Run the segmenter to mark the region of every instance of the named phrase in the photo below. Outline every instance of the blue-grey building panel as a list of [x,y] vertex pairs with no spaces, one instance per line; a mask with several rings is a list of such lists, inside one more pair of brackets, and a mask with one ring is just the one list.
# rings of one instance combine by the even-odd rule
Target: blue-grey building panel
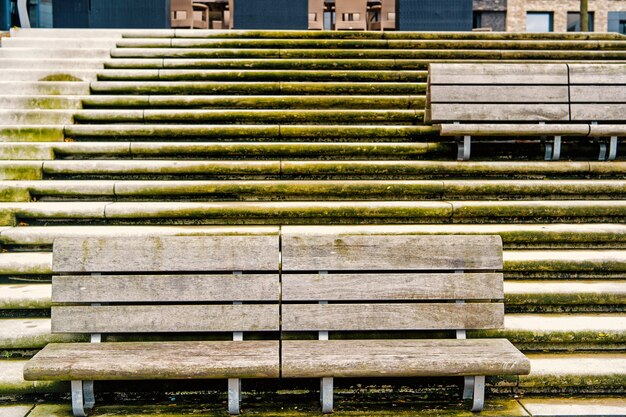
[[54,27],[61,28],[170,28],[169,11],[169,0],[53,0],[53,11]]
[[473,0],[398,0],[398,13],[399,19],[398,23],[400,31],[471,31],[473,20]]
[[10,0],[0,0],[0,30],[7,31],[11,28],[11,15]]
[[234,29],[257,29],[306,30],[308,27],[308,0],[236,0],[234,3]]

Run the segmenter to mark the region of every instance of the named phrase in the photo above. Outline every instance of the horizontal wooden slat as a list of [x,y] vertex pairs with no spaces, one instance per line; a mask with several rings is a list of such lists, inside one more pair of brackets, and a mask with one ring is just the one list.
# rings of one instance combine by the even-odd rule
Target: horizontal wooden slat
[[57,272],[103,272],[184,271],[267,271],[278,270],[278,234],[249,236],[235,235],[146,237],[138,238],[90,238],[84,239],[62,238],[56,239],[54,245],[53,270]]
[[513,86],[493,85],[463,86],[448,85],[431,85],[430,90],[430,103],[468,103],[468,105],[474,103],[568,103],[568,86],[527,86],[511,85]]
[[616,103],[612,104],[602,103],[596,103],[592,104],[571,104],[571,114],[572,120],[589,121],[617,121],[624,122],[626,115],[626,103]]
[[157,379],[199,379],[222,378],[277,378],[279,374],[279,341],[244,341],[202,342],[154,342],[49,344],[25,365],[24,376],[27,380],[134,380]]
[[390,274],[386,273],[368,274],[354,274],[298,274],[292,275],[284,274],[282,278],[283,293],[281,298],[285,301],[324,300],[395,300],[412,299],[416,300],[471,299],[503,299],[502,273],[448,273],[414,274],[406,273]]
[[52,307],[52,331],[59,333],[117,333],[140,332],[163,332],[254,331],[266,331],[279,330],[279,310],[278,305],[245,305],[160,305],[76,306]]
[[315,378],[332,376],[337,377],[389,377],[489,375],[514,374],[529,374],[530,366],[528,359],[522,354],[506,339],[439,339],[437,340],[332,340],[328,341],[308,340],[288,340],[282,342],[282,376],[288,378],[292,377]]
[[307,271],[348,270],[353,271],[376,270],[411,270],[420,269],[437,270],[480,269],[494,270],[502,268],[502,245],[500,236],[422,235],[392,235],[374,234],[370,235],[322,233],[317,233],[313,230],[309,233],[284,230],[282,238],[282,263],[283,271]]
[[579,136],[585,137],[589,135],[590,128],[588,124],[541,124],[537,123],[529,124],[484,124],[474,123],[456,124],[447,123],[438,125],[441,136],[461,136],[465,135],[480,136],[509,136],[518,137],[531,136],[535,137],[544,135],[548,136],[552,135]]
[[570,80],[570,84],[626,84],[626,64],[569,64]]
[[113,275],[91,276],[53,276],[52,297],[52,302],[73,302],[77,303],[94,302],[189,302],[212,301],[278,301],[280,292],[278,275],[231,275]]
[[429,83],[434,84],[541,84],[568,85],[568,70],[566,64],[446,64],[429,64]]
[[470,121],[500,121],[504,122],[511,121],[531,121],[535,122],[546,121],[569,121],[569,109],[568,104],[489,104],[485,103],[467,104],[445,104],[432,102],[430,110],[431,122]]
[[392,330],[463,329],[494,329],[503,327],[504,308],[502,303],[467,303],[463,304],[445,303],[392,304],[388,303],[382,304],[282,304],[282,317],[283,331],[317,331],[321,330],[338,331]]
[[626,136],[626,124],[611,124],[607,125],[591,125],[591,131],[590,136]]
[[570,88],[570,102],[575,103],[626,103],[626,85],[572,85]]

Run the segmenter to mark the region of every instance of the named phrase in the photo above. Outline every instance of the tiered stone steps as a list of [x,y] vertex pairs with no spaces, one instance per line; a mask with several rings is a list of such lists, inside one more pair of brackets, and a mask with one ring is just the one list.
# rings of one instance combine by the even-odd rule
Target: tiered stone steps
[[540,146],[523,142],[507,147],[475,146],[476,161],[456,162],[454,148],[439,137],[435,128],[422,124],[428,63],[433,61],[530,62],[626,62],[626,38],[612,34],[553,34],[248,32],[31,30],[15,32],[0,48],[0,66],[8,75],[0,102],[0,290],[0,350],[14,359],[0,362],[0,392],[17,393],[64,389],[63,384],[27,384],[18,376],[24,359],[52,340],[62,340],[49,332],[51,249],[53,239],[60,236],[97,236],[234,233],[290,224],[357,228],[382,227],[390,232],[500,234],[505,244],[505,287],[507,312],[504,331],[473,333],[480,337],[506,336],[529,354],[534,369],[529,376],[509,381],[491,381],[490,389],[531,393],[622,394],[626,385],[626,280],[626,180],[623,154],[615,162],[594,162],[595,145],[564,146],[564,155],[572,161],[543,162]]

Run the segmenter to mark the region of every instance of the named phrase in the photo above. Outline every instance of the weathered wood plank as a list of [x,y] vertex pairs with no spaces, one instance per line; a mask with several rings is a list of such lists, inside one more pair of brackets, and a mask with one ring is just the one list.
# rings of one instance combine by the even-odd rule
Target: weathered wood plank
[[570,84],[626,84],[626,64],[569,64]]
[[626,117],[626,102],[624,103],[615,103],[611,104],[607,103],[581,104],[571,104],[571,114],[572,120],[578,121],[615,121],[624,122]]
[[626,124],[617,125],[613,124],[608,125],[591,125],[591,131],[590,136],[626,136]]
[[370,235],[323,233],[316,233],[314,229],[308,233],[283,231],[282,240],[282,263],[283,271],[331,271],[347,270],[351,271],[378,270],[409,270],[422,269],[435,270],[484,269],[493,270],[502,268],[502,245],[500,236],[440,235],[394,235],[374,234]]
[[282,304],[282,317],[283,331],[313,331],[326,330],[333,331],[398,330],[457,329],[494,329],[503,327],[504,309],[503,303],[466,303],[462,304],[448,303],[419,303],[409,304],[399,303],[395,304],[382,303],[378,304]]
[[278,234],[246,236],[234,235],[190,236],[146,237],[138,238],[88,238],[84,239],[64,238],[56,239],[54,245],[53,270],[57,272],[113,272],[176,271],[278,271]]
[[338,377],[375,377],[444,376],[522,374],[528,374],[530,370],[529,360],[506,339],[445,339],[441,340],[332,340],[328,341],[308,340],[288,340],[282,342],[282,377],[315,378],[331,376]]
[[550,104],[508,104],[504,103],[494,104],[485,103],[467,104],[441,103],[432,102],[430,110],[431,122],[470,121],[500,121],[504,122],[525,121],[532,122],[549,121],[569,121],[569,108],[567,103],[560,104],[556,103]]
[[430,85],[430,103],[466,103],[470,106],[475,103],[568,103],[568,86],[546,86],[494,85],[464,86],[446,85]]
[[241,378],[277,378],[279,374],[279,341],[226,341],[220,342],[192,341],[190,342],[149,342],[49,344],[25,365],[24,376],[27,380],[112,380],[179,379]]
[[352,274],[328,274],[324,275],[314,274],[283,274],[282,281],[282,301],[327,300],[403,300],[407,299],[420,300],[468,299],[503,299],[503,278],[501,273],[469,273],[465,274],[451,273],[437,273],[421,274],[399,273],[393,274],[385,273],[371,274],[356,273]]
[[573,103],[626,103],[626,85],[572,85],[570,88],[570,101]]
[[529,84],[543,85],[547,84],[558,85],[568,85],[568,71],[567,64],[461,64],[443,63],[443,64],[429,64],[429,83],[434,84]]
[[437,126],[439,127],[441,136],[461,136],[465,135],[480,136],[511,136],[515,137],[534,136],[532,137],[543,136],[559,135],[570,136],[581,136],[585,137],[589,135],[589,125],[581,123],[577,124],[541,124],[537,123],[529,124],[484,124],[474,123],[456,124],[446,123]]
[[278,305],[245,305],[128,305],[106,306],[61,306],[52,308],[52,331],[58,333],[118,333],[141,332],[198,332],[221,331],[227,332],[234,331],[274,331],[279,329],[279,310]]
[[280,292],[279,275],[246,275],[231,275],[113,275],[91,276],[54,276],[52,283],[52,301],[60,303],[66,302],[85,303],[108,302],[169,302],[232,301],[278,301]]

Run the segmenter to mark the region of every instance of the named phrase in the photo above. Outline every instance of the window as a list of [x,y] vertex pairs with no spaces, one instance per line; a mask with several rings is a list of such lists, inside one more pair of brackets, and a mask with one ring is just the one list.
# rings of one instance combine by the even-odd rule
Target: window
[[553,32],[553,12],[527,12],[526,27],[526,32]]
[[626,20],[620,20],[619,23],[619,33],[624,34],[626,34]]
[[[567,32],[580,32],[580,12],[567,12]],[[594,13],[589,11],[589,31],[592,32],[594,31]]]
[[482,12],[480,11],[474,11],[473,14],[473,28],[481,28],[482,26]]

